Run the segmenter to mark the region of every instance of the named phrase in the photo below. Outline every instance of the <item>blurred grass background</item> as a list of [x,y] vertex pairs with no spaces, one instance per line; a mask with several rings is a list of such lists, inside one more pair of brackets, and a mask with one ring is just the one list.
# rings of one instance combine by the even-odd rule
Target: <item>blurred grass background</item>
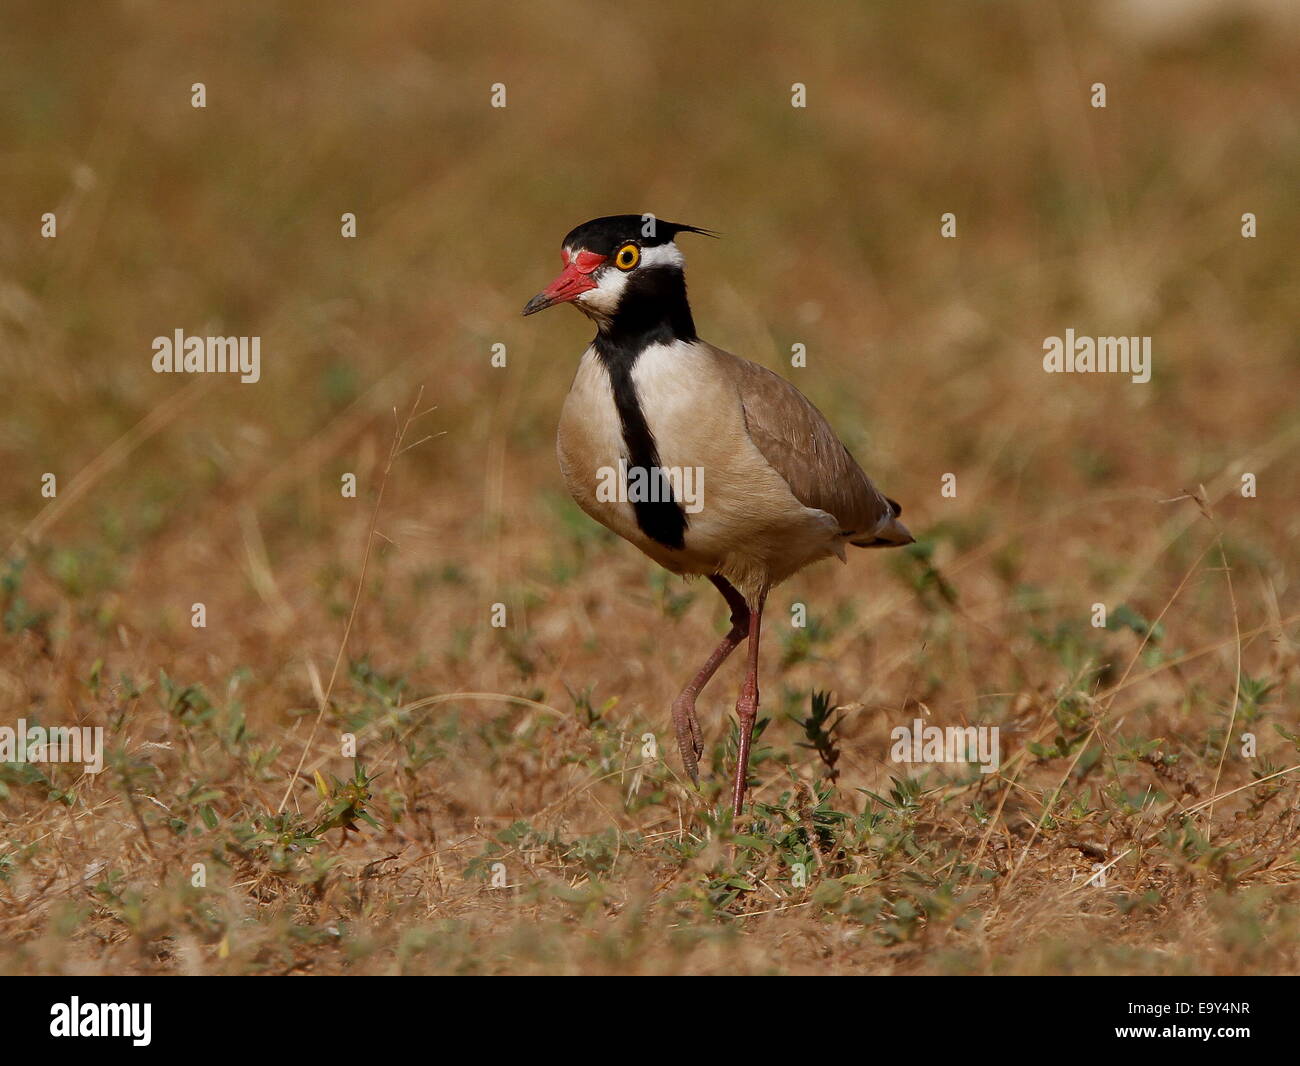
[[[1113,925],[1116,969],[1295,969],[1294,786],[1215,809],[1237,851],[1148,855],[1154,813],[1264,776],[1232,755],[1217,769],[1226,731],[1254,712],[1268,767],[1299,762],[1283,729],[1295,731],[1300,189],[1300,56],[1294,7],[1262,0],[1122,3],[571,5],[222,5],[11,3],[0,33],[0,469],[0,535],[7,544],[0,719],[106,725],[119,756],[92,782],[64,767],[0,777],[7,969],[489,969],[719,970],[769,968],[763,935],[797,943],[780,967],[799,972],[840,922],[858,931],[833,960],[845,969],[1060,970]],[[647,844],[675,833],[689,852],[692,799],[660,763],[636,803],[609,773],[645,730],[666,738],[669,701],[723,621],[710,593],[667,579],[569,505],[553,457],[554,423],[590,326],[570,311],[522,321],[518,308],[556,272],[560,237],[585,218],[626,210],[716,228],[724,239],[682,238],[697,323],[707,340],[784,372],[821,407],[874,478],[903,504],[920,549],[810,570],[776,592],[776,618],[807,602],[814,626],[774,625],[765,656],[766,742],[759,799],[823,780],[796,724],[813,690],[831,689],[850,709],[837,803],[867,827],[834,845],[848,900],[736,895],[718,884],[754,871],[706,848],[683,865]],[[307,769],[352,770],[329,753],[340,730],[358,730],[384,827],[302,855],[259,859],[231,825],[265,829],[301,752],[347,618],[394,424],[422,385],[426,414],[392,473],[344,667]],[[863,789],[888,792],[887,732],[924,706],[940,722],[986,722],[1065,743],[1063,757],[1025,752],[1024,780],[945,785],[894,828],[928,857],[890,874]],[[175,331],[263,338],[260,383],[153,374],[151,339]],[[1044,375],[1041,343],[1064,332],[1153,337],[1154,380]],[[504,900],[462,870],[521,819],[556,846]],[[1110,860],[1142,841],[1110,874],[1123,885],[1086,907],[1056,894],[1096,858],[1043,810],[1063,772],[1089,845]],[[638,956],[633,928],[602,949],[557,914],[570,904],[591,915],[704,930],[684,948]],[[204,854],[222,870],[220,906],[189,900],[161,856]],[[700,706],[721,769],[735,678],[725,670]],[[1190,792],[1141,762],[1154,738],[1179,758]],[[412,699],[462,692],[504,693],[543,705],[448,701],[411,710]],[[584,867],[572,841],[610,832],[619,858]],[[897,883],[921,872],[932,895],[901,917]],[[394,854],[401,871],[366,897],[359,872]],[[1226,947],[1180,940],[1213,912]],[[748,912],[748,933],[719,945],[706,930]],[[1096,702],[1134,660],[1149,680]],[[1087,624],[1096,601],[1130,621],[1099,633]],[[326,947],[285,948],[286,929],[315,931]],[[1275,925],[1253,941],[1235,925],[1266,911]],[[596,895],[566,902],[537,886],[555,883]],[[507,630],[487,625],[492,603],[508,604]],[[958,239],[940,239],[942,213],[957,214]],[[337,943],[338,914],[366,932]],[[339,496],[343,473],[358,474],[358,499]],[[193,602],[207,604],[207,629],[189,627]],[[58,238],[40,238],[45,211],[57,212]],[[789,368],[792,344],[807,345],[807,369]],[[1258,498],[1240,497],[1243,472],[1259,477]],[[1092,83],[1106,83],[1108,107],[1089,107]],[[58,476],[58,499],[40,497],[44,472]],[[1241,238],[1242,213],[1258,216],[1259,236]],[[340,236],[342,213],[356,213],[358,237]],[[990,883],[968,898],[971,862]],[[661,901],[685,883],[687,910]],[[292,807],[315,803],[305,776]],[[1145,925],[1131,912],[1156,891]]]

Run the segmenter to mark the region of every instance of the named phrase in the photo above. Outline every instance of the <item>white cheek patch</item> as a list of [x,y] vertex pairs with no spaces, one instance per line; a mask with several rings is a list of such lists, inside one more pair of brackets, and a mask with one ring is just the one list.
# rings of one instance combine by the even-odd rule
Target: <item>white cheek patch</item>
[[584,310],[598,316],[613,317],[628,283],[628,274],[611,267],[605,267],[592,277],[597,286],[580,294],[575,301]]
[[684,257],[673,241],[664,244],[642,249],[639,268],[662,266],[674,266],[680,269],[684,264]]
[[[661,267],[675,267],[682,270],[684,258],[681,252],[673,242],[641,249],[641,256],[637,267],[630,271],[621,271],[611,263],[601,267],[592,275],[597,287],[582,293],[573,301],[579,308],[594,318],[609,320],[615,315],[631,275],[643,269]],[[571,255],[575,250],[565,249]]]

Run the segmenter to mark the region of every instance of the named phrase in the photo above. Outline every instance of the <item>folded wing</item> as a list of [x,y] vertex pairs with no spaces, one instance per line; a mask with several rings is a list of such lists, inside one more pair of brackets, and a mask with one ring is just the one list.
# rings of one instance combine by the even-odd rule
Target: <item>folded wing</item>
[[902,509],[874,486],[816,407],[792,385],[768,369],[710,346],[713,355],[738,389],[750,438],[770,465],[787,482],[793,494],[804,506],[823,510],[835,518],[848,542],[861,546],[895,546],[911,543],[913,538],[897,517]]

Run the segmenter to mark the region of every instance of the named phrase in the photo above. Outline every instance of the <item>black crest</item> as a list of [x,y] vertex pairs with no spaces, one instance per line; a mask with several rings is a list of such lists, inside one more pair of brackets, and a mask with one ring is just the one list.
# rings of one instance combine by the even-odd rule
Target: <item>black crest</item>
[[690,232],[710,236],[718,236],[710,230],[636,214],[626,214],[597,218],[577,226],[567,234],[562,243],[566,247],[579,247],[603,255],[612,255],[616,248],[624,243],[634,242],[644,247],[652,247],[671,242],[680,232]]

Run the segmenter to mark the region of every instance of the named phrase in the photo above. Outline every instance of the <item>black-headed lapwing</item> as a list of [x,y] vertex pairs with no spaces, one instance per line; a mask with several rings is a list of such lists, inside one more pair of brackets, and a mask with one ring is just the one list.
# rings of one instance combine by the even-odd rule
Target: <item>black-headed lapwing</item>
[[570,493],[584,511],[675,574],[707,576],[731,610],[731,629],[672,705],[672,715],[682,759],[694,782],[703,746],[695,699],[720,665],[743,640],[749,639],[748,671],[738,699],[739,747],[733,790],[733,812],[739,816],[747,784],[748,757],[758,705],[758,646],[763,605],[769,589],[812,562],[834,555],[846,562],[846,546],[883,547],[908,545],[914,539],[898,519],[901,508],[878,491],[819,412],[795,387],[768,369],[714,347],[698,338],[687,296],[678,233],[708,231],[639,214],[597,218],[573,229],[562,241],[563,272],[528,303],[522,313],[528,315],[559,303],[571,303],[597,323],[598,333],[583,355],[561,416],[558,433],[559,463]]

